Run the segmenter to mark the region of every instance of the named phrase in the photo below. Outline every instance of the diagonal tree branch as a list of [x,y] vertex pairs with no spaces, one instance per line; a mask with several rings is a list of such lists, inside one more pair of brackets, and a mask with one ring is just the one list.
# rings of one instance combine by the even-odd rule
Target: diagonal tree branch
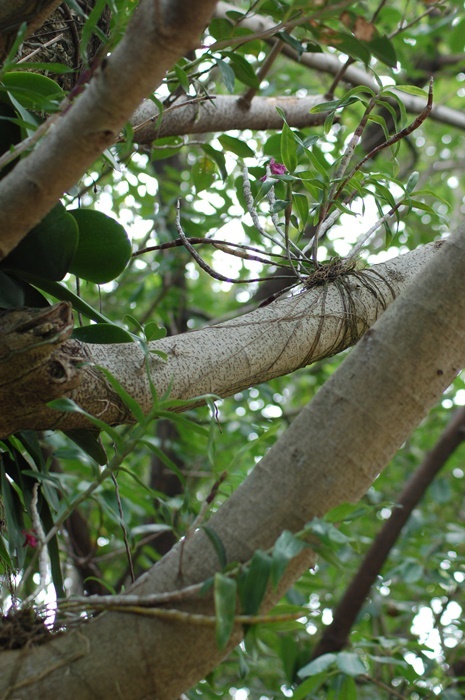
[[[394,303],[363,339],[247,478],[208,523],[222,543],[229,563],[248,561],[255,550],[270,548],[283,530],[300,531],[308,521],[341,503],[359,499],[396,451],[465,364],[465,233],[451,236],[417,278]],[[203,677],[223,659],[227,650],[219,650],[213,629],[198,626],[198,618],[171,615],[170,622],[143,611],[139,614],[108,612],[42,646],[7,652],[0,656],[0,694],[20,700],[71,697],[75,700],[115,698],[173,700]],[[206,580],[222,567],[205,531],[199,528],[181,549],[178,545],[130,589],[131,594],[144,595],[176,590]],[[279,590],[269,589],[262,611],[270,608],[313,559],[310,551],[306,550],[292,562]],[[211,593],[179,602],[181,613],[212,615],[214,609]],[[238,624],[227,649],[232,649],[243,634]],[[180,551],[184,552],[180,573]]]
[[58,119],[32,153],[19,162],[0,184],[0,259],[4,258],[36,223],[52,208],[60,196],[75,183],[100,154],[117,139],[119,132],[143,99],[160,84],[166,72],[179,58],[197,45],[201,33],[215,7],[215,0],[194,0],[188,5],[181,0],[143,0],[134,15],[125,35],[110,57],[101,63],[83,94]]
[[[165,352],[166,361],[156,354],[149,354],[148,367],[159,397],[168,391],[172,399],[190,399],[207,394],[225,397],[251,386],[291,372],[325,357],[333,355],[356,342],[436,253],[441,244],[434,243],[392,260],[338,280],[327,286],[318,286],[294,297],[280,299],[241,317],[201,330],[168,337],[150,344],[150,349]],[[4,407],[0,419],[0,436],[23,429],[74,428],[87,425],[87,419],[80,414],[61,414],[47,407],[46,402],[61,396],[68,396],[90,413],[111,424],[133,422],[133,418],[96,366],[105,366],[147,413],[153,408],[153,400],[143,352],[137,343],[106,345],[90,345],[69,338],[73,327],[71,309],[64,303],[43,310],[19,310],[3,314],[0,338],[0,404]]]

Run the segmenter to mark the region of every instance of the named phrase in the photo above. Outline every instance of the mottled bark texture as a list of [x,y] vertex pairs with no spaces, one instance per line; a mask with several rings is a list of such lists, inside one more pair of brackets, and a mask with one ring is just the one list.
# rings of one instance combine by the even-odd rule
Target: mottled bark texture
[[[269,451],[246,480],[208,522],[221,540],[229,562],[246,562],[257,548],[268,549],[284,529],[298,531],[310,520],[343,502],[358,500],[465,364],[465,235],[461,233],[448,239],[417,277],[364,336],[338,370]],[[109,612],[43,646],[8,652],[0,656],[0,694],[20,700],[66,697],[82,700],[122,697],[128,700],[173,700],[216,667],[225,654],[217,648],[214,630],[184,621],[164,620],[148,615]],[[179,545],[136,582],[131,592],[141,595],[169,591],[204,580],[220,568],[220,562],[205,532],[200,529],[184,545],[181,570]],[[183,611],[213,613],[211,597],[202,595],[179,605]],[[312,559],[307,551],[291,565],[284,584],[290,586]],[[267,610],[282,593],[282,589],[269,593],[262,609]],[[231,646],[240,639],[241,630],[237,628]]]
[[[166,361],[156,354],[149,355],[148,364],[151,379],[161,397],[170,387],[170,398],[189,399],[206,394],[225,397],[251,386],[288,373],[353,345],[434,255],[441,245],[436,243],[365,270],[351,272],[326,285],[318,286],[288,298],[283,298],[236,319],[197,331],[168,337],[150,344],[150,348],[167,354]],[[60,413],[47,407],[47,402],[59,396],[71,398],[88,412],[111,424],[128,423],[134,418],[95,365],[106,367],[138,402],[146,414],[153,408],[151,388],[142,350],[137,343],[109,345],[90,345],[70,338],[72,330],[72,315],[67,303],[61,303],[50,309],[5,312],[0,318],[0,403],[5,409],[0,416],[0,437],[24,429],[74,428],[87,426],[86,417],[78,413]]]

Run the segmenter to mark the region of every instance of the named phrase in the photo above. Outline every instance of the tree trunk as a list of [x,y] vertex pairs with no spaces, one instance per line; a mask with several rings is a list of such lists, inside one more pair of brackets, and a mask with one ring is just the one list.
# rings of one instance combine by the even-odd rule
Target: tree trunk
[[[465,364],[465,236],[463,231],[449,239],[408,289],[389,308],[375,326],[368,331],[351,354],[229,500],[208,522],[222,541],[229,562],[246,562],[257,548],[268,549],[285,528],[296,532],[314,517],[343,502],[359,500],[388,461]],[[123,697],[127,700],[172,700],[215,667],[225,654],[218,649],[213,629],[189,623],[136,614],[109,612],[41,647],[7,652],[0,657],[0,691],[16,699],[70,697],[74,700]],[[218,557],[204,531],[199,530],[184,545],[181,569],[179,545],[136,583],[130,592],[142,595],[174,590],[206,579],[219,569]],[[307,550],[292,563],[280,591],[270,591],[263,607],[267,610],[311,561],[311,553]],[[181,602],[179,609],[212,614],[213,610],[209,596]],[[238,627],[230,646],[236,644],[242,632]]]

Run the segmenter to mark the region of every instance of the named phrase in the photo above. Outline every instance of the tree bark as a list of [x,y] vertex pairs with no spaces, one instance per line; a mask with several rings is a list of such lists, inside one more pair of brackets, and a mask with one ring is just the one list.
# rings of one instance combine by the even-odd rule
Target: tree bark
[[216,0],[193,0],[188,4],[182,0],[143,0],[135,12],[125,35],[112,54],[95,69],[92,79],[82,94],[65,110],[30,154],[19,162],[0,182],[0,260],[7,256],[33,226],[39,222],[65,192],[70,189],[102,152],[115,141],[124,125],[144,98],[160,84],[169,68],[182,56],[196,46],[216,4]]
[[151,143],[155,139],[168,136],[224,131],[241,129],[264,130],[282,128],[283,121],[276,108],[284,110],[289,126],[300,128],[323,125],[328,113],[310,113],[311,108],[324,101],[322,96],[310,96],[302,98],[292,97],[254,97],[249,107],[243,107],[238,96],[219,95],[202,101],[190,100],[185,97],[177,101],[165,111],[160,124],[156,123],[159,111],[152,101],[146,99],[132,117],[131,122],[134,129],[134,141],[143,144]]
[[[359,499],[407,437],[441,395],[465,363],[465,235],[463,231],[448,240],[421,273],[366,334],[346,360],[232,496],[208,522],[221,540],[229,562],[246,562],[257,548],[268,549],[283,530],[300,531],[308,521],[343,502]],[[123,697],[128,700],[173,700],[212,670],[225,655],[217,646],[213,629],[144,615],[109,612],[41,647],[7,652],[0,657],[0,693],[19,700],[69,696],[76,700]],[[219,568],[218,557],[204,531],[198,530],[184,545],[180,569],[180,545],[174,549],[136,583],[130,592],[142,595],[171,590],[207,579]],[[212,602],[209,595],[182,602],[179,608],[195,613],[213,613]],[[290,586],[312,559],[308,550],[290,565],[284,585]],[[282,593],[270,590],[263,608],[268,609]],[[237,628],[230,646],[236,644],[242,632]]]
[[[392,260],[340,278],[327,286],[319,286],[292,297],[281,299],[236,319],[200,330],[166,338],[149,344],[150,349],[165,352],[167,359],[151,353],[147,361],[151,379],[161,397],[168,391],[171,399],[190,399],[207,394],[225,397],[251,386],[294,371],[320,359],[333,355],[354,344],[433,256],[437,253],[440,243],[434,243]],[[0,417],[0,437],[24,429],[66,429],[89,426],[86,417],[78,413],[61,413],[46,406],[47,402],[60,397],[72,398],[83,409],[110,424],[134,422],[133,417],[97,367],[104,365],[148,414],[153,407],[153,400],[143,352],[138,344],[92,345],[69,339],[73,326],[71,309],[64,302],[54,307],[35,311],[21,310],[4,313],[0,320],[0,403],[4,408]]]

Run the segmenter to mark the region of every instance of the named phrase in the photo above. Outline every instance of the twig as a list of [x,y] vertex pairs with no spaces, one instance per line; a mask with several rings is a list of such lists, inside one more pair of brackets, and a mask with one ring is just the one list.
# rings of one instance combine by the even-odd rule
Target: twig
[[285,246],[279,241],[275,240],[273,236],[266,232],[260,223],[258,215],[254,205],[249,176],[247,167],[244,165],[242,170],[243,180],[243,192],[248,212],[252,219],[254,225],[260,234],[285,251]]
[[362,674],[358,677],[381,688],[387,691],[391,695],[401,700],[408,700],[407,696],[394,689],[392,686],[386,684],[371,676],[367,674]]
[[404,198],[398,202],[382,217],[365,233],[359,238],[350,254],[347,258],[348,261],[354,259],[358,254],[361,249],[374,232],[380,228],[400,207],[404,203]]
[[[198,237],[187,237],[187,240],[193,245],[210,245],[228,254],[246,259],[273,265],[279,267],[287,267],[287,264],[277,262],[268,260],[246,253],[250,250],[258,253],[262,253],[261,249],[245,244],[239,244],[227,241],[218,241],[214,239]],[[133,253],[132,257],[136,257],[149,252],[166,250],[177,247],[184,246],[183,240],[176,239],[160,244],[143,248]],[[279,253],[267,252],[269,256],[287,260],[287,257]]]
[[427,103],[421,113],[406,127],[395,134],[386,141],[380,144],[373,149],[356,165],[339,186],[335,194],[335,199],[339,196],[345,186],[355,173],[360,170],[367,161],[375,156],[382,150],[391,146],[405,138],[420,126],[427,118],[431,111],[433,103],[433,77],[430,78]]
[[176,208],[176,228],[180,238],[186,248],[194,259],[202,269],[215,279],[233,284],[247,284],[255,282],[260,282],[272,279],[276,279],[276,277],[267,277],[238,280],[225,276],[217,272],[207,264],[190,243],[183,230],[180,219],[180,212],[181,200],[178,198]]
[[261,83],[265,78],[274,62],[281,52],[285,43],[278,39],[272,46],[271,50],[261,66],[257,74],[257,87],[250,87],[238,101],[240,105],[247,109],[249,108],[252,100],[258,91]]

